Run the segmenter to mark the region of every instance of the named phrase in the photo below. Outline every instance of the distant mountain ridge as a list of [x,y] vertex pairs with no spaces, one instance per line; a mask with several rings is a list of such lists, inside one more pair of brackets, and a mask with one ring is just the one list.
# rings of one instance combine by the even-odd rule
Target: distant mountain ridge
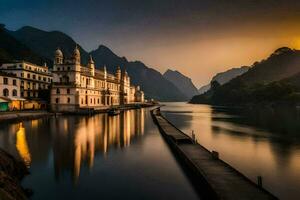
[[[216,81],[222,85],[228,82],[234,78],[243,74],[249,70],[251,68],[247,66],[243,66],[238,68],[234,68],[227,70],[227,71],[216,74],[212,79],[211,82]],[[202,94],[206,92],[210,89],[211,85],[210,83],[204,86],[203,86],[198,90],[199,94]]]
[[46,62],[51,64],[51,61],[37,54],[21,42],[14,38],[6,28],[5,30],[5,25],[1,24],[0,25],[0,64],[6,62],[8,62],[14,60],[25,60],[42,65]]
[[[54,51],[58,48],[60,48],[66,57],[70,57],[72,54],[75,47],[77,43],[69,36],[59,31],[46,31],[42,30],[29,26],[25,26],[15,31],[10,31],[11,35],[28,47],[33,51],[38,54],[48,59],[52,60],[54,55]],[[78,45],[81,55],[82,64],[86,64],[89,56],[87,51],[86,51],[79,45]]]
[[110,72],[115,72],[116,66],[120,66],[122,69],[126,69],[128,73],[131,77],[131,80],[134,85],[140,85],[143,90],[145,91],[146,97],[151,98],[158,99],[162,101],[181,101],[185,99],[184,93],[179,92],[181,91],[175,87],[171,82],[164,78],[162,74],[155,70],[146,66],[145,64],[139,61],[134,61],[130,62],[124,57],[120,57],[115,54],[108,48],[102,45],[101,44],[98,48],[90,53],[93,57],[95,62],[98,65],[102,66],[106,65]]
[[173,83],[186,97],[187,99],[188,100],[199,93],[197,89],[190,78],[184,75],[178,71],[174,70],[175,71],[168,69],[163,75],[166,79]]
[[245,73],[235,78],[223,85],[218,84],[214,82],[214,87],[205,93],[201,95],[194,96],[190,102],[193,103],[205,103],[221,105],[236,105],[256,102],[284,101],[295,101],[299,100],[298,103],[300,103],[299,92],[298,90],[300,81],[298,80],[300,71],[300,50],[293,50],[287,47],[283,47],[278,49],[266,59],[259,62],[255,62],[251,68]]
[[[126,69],[131,78],[132,83],[135,85],[140,85],[145,94],[146,98],[153,98],[162,101],[181,101],[186,99],[185,95],[175,86],[171,82],[164,78],[162,74],[155,70],[146,66],[146,65],[139,61],[130,62],[124,57],[119,57],[108,48],[102,45],[100,45],[98,49],[88,52],[78,45],[81,55],[82,63],[86,64],[90,53],[92,55],[95,61],[96,67],[103,67],[105,64],[109,72],[115,72],[117,66],[120,66],[122,70]],[[31,52],[32,56],[34,55],[41,60],[47,60],[50,66],[52,62],[55,50],[59,47],[67,57],[71,55],[77,43],[68,35],[59,31],[44,31],[30,26],[26,26],[14,31],[6,31],[9,35],[13,36],[14,40],[25,47]],[[33,59],[23,56],[22,59],[38,64],[40,64],[40,61],[35,61],[38,59]],[[18,58],[18,56],[11,57],[7,60],[12,60]]]

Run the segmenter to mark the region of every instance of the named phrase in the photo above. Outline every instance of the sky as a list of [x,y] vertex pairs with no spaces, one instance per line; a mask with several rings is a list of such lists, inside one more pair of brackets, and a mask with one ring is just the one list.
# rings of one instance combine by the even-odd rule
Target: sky
[[216,73],[235,67],[246,65],[250,66],[255,62],[265,58],[278,48],[284,46],[300,49],[300,1],[294,0],[87,0],[83,1],[73,0],[0,0],[0,23],[4,23],[9,30],[16,30],[23,26],[28,25],[48,31],[59,30],[69,35],[85,49],[90,51],[103,44],[107,46],[120,56],[124,56],[129,60],[139,60],[162,73],[169,69],[177,70],[191,78],[196,86],[199,87],[209,82]]

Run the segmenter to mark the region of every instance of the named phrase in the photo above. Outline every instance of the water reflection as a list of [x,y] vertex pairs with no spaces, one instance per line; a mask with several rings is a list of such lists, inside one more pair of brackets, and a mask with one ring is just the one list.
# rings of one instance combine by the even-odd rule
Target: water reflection
[[291,107],[267,107],[240,109],[235,109],[223,107],[213,107],[206,105],[191,105],[183,103],[171,103],[163,108],[166,116],[181,129],[188,133],[194,130],[198,141],[204,146],[209,149],[219,151],[222,159],[223,159],[241,171],[254,181],[258,175],[262,175],[264,180],[264,186],[269,190],[282,199],[298,199],[300,193],[298,189],[300,185],[300,119],[299,110]]
[[67,170],[72,172],[74,181],[76,182],[79,176],[82,165],[86,164],[89,168],[93,168],[94,162],[95,154],[102,152],[102,154],[106,154],[110,148],[121,148],[129,146],[132,139],[144,133],[144,109],[134,111],[126,111],[117,116],[100,115],[96,115],[92,117],[87,117],[75,118],[71,121],[70,118],[60,119],[52,122],[53,137],[54,145],[53,153],[55,169],[55,174],[58,180],[62,171]]
[[[86,166],[92,170],[96,154],[105,155],[112,148],[121,148],[128,147],[134,139],[144,134],[145,109],[138,110],[125,111],[117,116],[109,116],[105,114],[101,114],[90,117],[66,116],[59,117],[55,119],[48,119],[34,120],[19,124],[13,124],[9,126],[1,125],[0,137],[1,147],[7,150],[14,155],[19,157],[24,160],[29,168],[32,161],[37,162],[48,158],[49,153],[53,153],[53,161],[56,180],[59,181],[61,177],[65,172],[70,173],[75,184],[77,182],[82,167]],[[14,134],[5,134],[7,133],[16,133]]]
[[20,156],[28,168],[30,166],[31,160],[31,156],[27,142],[26,137],[26,133],[22,123],[19,124],[19,129],[16,134],[16,148],[18,151]]

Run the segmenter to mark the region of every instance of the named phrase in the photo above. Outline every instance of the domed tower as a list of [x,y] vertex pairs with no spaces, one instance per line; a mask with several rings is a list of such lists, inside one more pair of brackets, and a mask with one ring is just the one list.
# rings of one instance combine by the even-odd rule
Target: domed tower
[[119,66],[118,67],[116,73],[116,77],[119,82],[121,79],[121,70]]
[[57,49],[55,52],[54,64],[63,64],[63,55],[62,51],[58,48]]
[[80,66],[81,60],[80,51],[76,43],[76,46],[73,52],[73,60],[75,64],[79,64]]

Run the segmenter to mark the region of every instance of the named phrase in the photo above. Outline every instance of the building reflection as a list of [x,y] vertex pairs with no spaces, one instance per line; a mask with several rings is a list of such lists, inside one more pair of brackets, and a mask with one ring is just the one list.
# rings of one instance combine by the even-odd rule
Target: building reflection
[[51,124],[53,132],[53,151],[55,170],[56,179],[59,179],[64,172],[71,172],[74,182],[76,183],[80,174],[80,172],[83,166],[87,166],[88,168],[92,168],[94,164],[95,155],[107,154],[111,148],[121,148],[128,147],[135,138],[144,134],[144,119],[145,112],[143,108],[138,110],[131,110],[122,112],[119,116],[109,116],[105,114],[96,115],[91,117],[67,117],[58,119]]
[[27,142],[26,137],[26,133],[22,123],[19,124],[19,129],[16,134],[16,148],[22,160],[23,160],[27,167],[30,167],[31,161],[31,156]]

